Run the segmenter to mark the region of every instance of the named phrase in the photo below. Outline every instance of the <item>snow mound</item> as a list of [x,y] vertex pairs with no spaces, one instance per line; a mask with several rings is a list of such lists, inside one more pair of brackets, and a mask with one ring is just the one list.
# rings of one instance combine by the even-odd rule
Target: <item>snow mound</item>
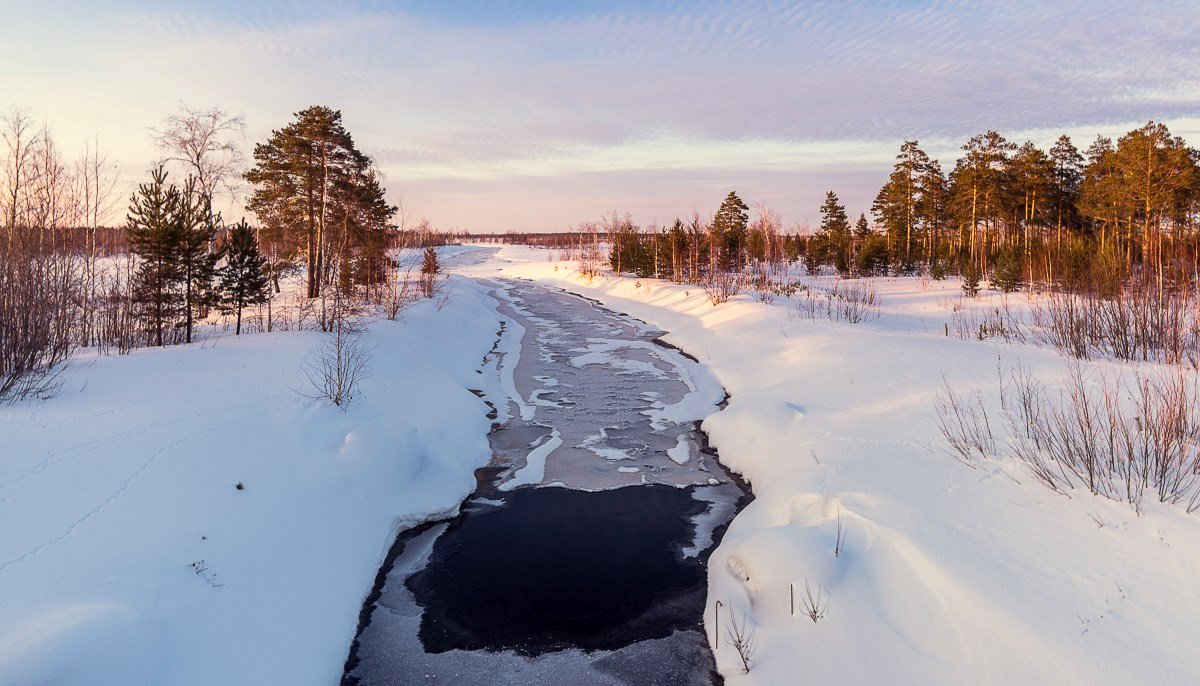
[[0,639],[0,683],[11,684],[51,683],[63,686],[94,684],[99,676],[112,683],[137,684],[162,682],[163,668],[170,650],[162,625],[123,605],[92,602],[65,607],[42,614],[13,629]]

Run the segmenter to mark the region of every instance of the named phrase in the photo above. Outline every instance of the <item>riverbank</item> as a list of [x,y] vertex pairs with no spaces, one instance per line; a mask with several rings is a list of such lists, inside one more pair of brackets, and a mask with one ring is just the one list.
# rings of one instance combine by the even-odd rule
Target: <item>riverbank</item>
[[415,304],[397,321],[373,321],[365,337],[375,352],[359,397],[347,412],[304,396],[303,360],[323,338],[318,332],[290,332],[219,337],[197,344],[109,357],[82,354],[65,370],[62,395],[45,402],[0,408],[0,682],[7,684],[330,684],[338,681],[363,599],[397,530],[430,518],[450,517],[475,486],[473,471],[489,459],[487,406],[470,389],[479,389],[479,362],[495,341],[498,319],[493,301],[472,281],[454,277],[444,308],[429,299]]
[[[768,305],[746,294],[714,307],[699,287],[607,276],[583,280],[572,263],[549,259],[546,250],[507,246],[472,274],[526,278],[581,294],[670,332],[664,339],[698,358],[733,396],[728,407],[703,425],[726,464],[748,478],[757,499],[736,518],[711,560],[706,625],[722,673],[731,684],[826,683],[876,683],[909,680],[925,683],[1190,683],[1200,672],[1189,638],[1200,626],[1192,609],[1200,605],[1200,594],[1189,571],[1200,567],[1200,528],[1181,509],[1148,502],[1139,516],[1128,505],[1081,494],[1068,499],[1043,488],[1017,462],[989,462],[973,470],[947,455],[940,442],[932,401],[943,379],[964,392],[995,389],[999,366],[1021,365],[1052,386],[1065,376],[1067,362],[1050,348],[956,339],[942,334],[958,289],[957,283],[922,283],[916,278],[875,280],[883,303],[879,320],[855,325],[795,316],[782,301]],[[730,613],[756,632],[756,651],[748,676],[724,641]],[[826,614],[815,623],[805,613],[805,581]],[[713,610],[718,600],[723,604],[719,637]]]
[[708,556],[733,517],[748,502],[748,491],[720,465],[697,424],[717,409],[727,396],[700,364],[659,341],[662,331],[576,296],[524,282],[487,280],[505,318],[504,337],[485,361],[484,371],[505,394],[499,397],[481,393],[498,419],[490,436],[493,458],[461,515],[428,531],[400,537],[364,609],[362,629],[352,648],[343,684],[577,684],[589,686],[675,685],[706,686],[719,681],[703,629]]

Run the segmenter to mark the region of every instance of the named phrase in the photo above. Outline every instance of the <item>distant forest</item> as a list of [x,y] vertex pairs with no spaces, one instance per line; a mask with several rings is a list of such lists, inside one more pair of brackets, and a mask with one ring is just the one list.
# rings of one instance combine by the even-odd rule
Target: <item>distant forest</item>
[[[993,131],[972,137],[948,174],[913,141],[903,143],[889,178],[878,193],[868,214],[852,219],[834,191],[829,191],[820,209],[821,221],[815,232],[785,231],[780,214],[767,207],[750,208],[732,192],[712,219],[695,213],[668,226],[637,227],[627,214],[615,212],[595,224],[583,224],[580,234],[594,232],[611,244],[610,261],[614,270],[696,283],[715,278],[720,271],[756,270],[761,266],[801,260],[812,274],[826,267],[845,277],[926,273],[936,280],[955,273],[974,283],[984,278],[1003,290],[1057,286],[1110,292],[1135,280],[1153,283],[1160,290],[1195,283],[1200,252],[1200,153],[1161,124],[1151,122],[1113,141],[1099,136],[1083,153],[1064,135],[1046,152],[1028,141],[1019,146]],[[525,239],[565,247],[569,239],[544,236]]]
[[[618,273],[698,284],[720,303],[743,289],[787,295],[799,288],[794,265],[802,264],[808,276],[834,272],[844,278],[918,274],[935,280],[961,274],[964,292],[974,296],[981,287],[1061,291],[1141,302],[1147,329],[1163,328],[1154,320],[1162,311],[1189,314],[1200,268],[1200,153],[1154,121],[1115,140],[1099,137],[1082,152],[1064,135],[1046,152],[1029,142],[1018,146],[992,130],[971,138],[948,174],[912,140],[902,144],[891,173],[867,213],[852,218],[833,190],[826,193],[817,230],[785,229],[781,215],[765,205],[752,208],[731,191],[711,218],[694,211],[666,226],[639,226],[619,210],[560,234],[438,232],[426,221],[411,223],[387,198],[382,176],[369,155],[359,150],[336,109],[309,106],[244,155],[245,122],[219,109],[193,110],[183,106],[152,131],[162,156],[124,204],[114,166],[94,143],[73,159],[64,155],[48,128],[17,107],[0,117],[0,401],[52,393],[56,374],[78,345],[123,353],[137,347],[191,342],[197,321],[255,331],[308,327],[340,331],[346,318],[379,307],[392,318],[417,293],[433,298],[438,267],[435,252],[428,251],[414,280],[397,261],[398,250],[488,239],[553,247],[591,276],[607,266]],[[221,196],[245,206],[252,218],[225,218],[213,208]],[[285,277],[303,282],[287,303],[279,302]],[[122,226],[104,226],[105,219],[125,208]],[[236,195],[241,181],[249,187],[246,198]]]

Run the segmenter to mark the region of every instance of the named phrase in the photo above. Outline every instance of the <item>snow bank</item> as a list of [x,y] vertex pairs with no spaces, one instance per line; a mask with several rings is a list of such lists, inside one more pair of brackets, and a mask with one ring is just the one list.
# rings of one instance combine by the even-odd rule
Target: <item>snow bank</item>
[[449,303],[439,312],[429,300],[417,304],[397,322],[375,321],[366,336],[375,348],[369,377],[348,413],[305,396],[301,363],[322,335],[309,332],[226,336],[199,344],[106,357],[83,354],[66,370],[62,394],[46,403],[0,408],[0,684],[336,684],[363,602],[396,528],[455,511],[475,485],[473,471],[489,459],[487,407],[470,390],[489,382],[475,371],[494,341],[499,318],[484,289],[467,279],[453,278]]
[[[956,388],[996,390],[998,365],[1021,364],[1049,383],[1063,376],[1067,363],[1051,349],[947,337],[958,301],[957,283],[923,284],[917,279],[877,279],[884,312],[877,321],[855,325],[792,317],[783,303],[762,304],[746,294],[714,308],[699,288],[645,280],[602,278],[581,281],[571,263],[547,262],[543,251],[505,245],[492,262],[472,268],[474,274],[533,279],[579,293],[671,332],[665,338],[705,363],[732,396],[728,408],[703,423],[722,460],[750,480],[757,499],[736,518],[710,562],[710,593],[706,622],[720,668],[730,683],[1057,683],[1072,684],[1195,683],[1200,680],[1200,654],[1192,643],[1199,629],[1200,524],[1177,507],[1151,506],[1139,517],[1129,506],[1078,493],[1071,500],[1041,487],[1020,465],[1000,461],[973,470],[944,454],[931,403],[943,374]],[[742,675],[735,652],[724,640],[731,613],[757,631],[750,675]],[[805,580],[816,602],[829,610],[818,623],[805,616]],[[840,556],[834,557],[839,521],[846,540]],[[1009,304],[1023,308],[1019,294]]]

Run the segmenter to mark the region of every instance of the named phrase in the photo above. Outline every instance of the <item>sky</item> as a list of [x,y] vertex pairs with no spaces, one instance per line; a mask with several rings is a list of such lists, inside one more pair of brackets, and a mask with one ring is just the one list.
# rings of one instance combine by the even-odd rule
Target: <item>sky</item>
[[0,2],[0,106],[21,105],[49,124],[67,153],[94,139],[120,166],[124,194],[158,156],[149,131],[178,106],[219,107],[246,116],[248,150],[308,105],[338,108],[356,142],[383,170],[390,197],[412,222],[424,216],[437,227],[480,231],[561,230],[614,210],[631,213],[640,224],[668,222],[697,210],[710,215],[729,191],[782,212],[787,225],[815,222],[826,190],[836,191],[854,216],[868,209],[903,140],[915,139],[948,170],[966,138],[989,129],[1048,147],[1060,133],[1069,133],[1082,150],[1098,134],[1117,135],[1153,119],[1200,146],[1200,11],[1195,0],[1180,2],[963,1],[725,2],[378,1],[42,2]]

